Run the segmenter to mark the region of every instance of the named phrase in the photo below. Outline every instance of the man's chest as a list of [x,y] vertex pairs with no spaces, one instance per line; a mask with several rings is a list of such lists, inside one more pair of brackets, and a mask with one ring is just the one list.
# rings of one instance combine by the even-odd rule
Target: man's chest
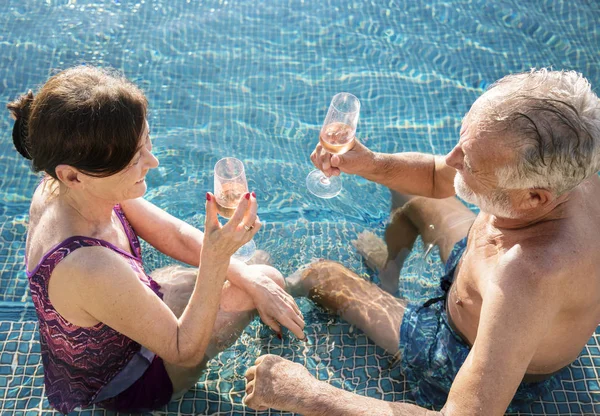
[[486,287],[492,279],[493,275],[507,249],[494,238],[485,233],[485,230],[475,224],[469,233],[466,247],[457,266],[454,277],[454,281],[451,294],[457,299],[453,299],[466,307],[472,308],[474,313],[480,309]]

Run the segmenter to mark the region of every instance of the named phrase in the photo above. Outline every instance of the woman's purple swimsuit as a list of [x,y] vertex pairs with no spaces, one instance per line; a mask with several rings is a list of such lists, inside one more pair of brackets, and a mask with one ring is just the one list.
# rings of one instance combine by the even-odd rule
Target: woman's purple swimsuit
[[141,281],[162,298],[159,285],[144,273],[139,240],[118,204],[113,210],[121,221],[128,238],[133,255],[103,240],[81,236],[74,236],[65,240],[45,254],[39,263],[32,271],[27,273],[33,302],[39,319],[39,334],[46,392],[50,404],[62,413],[67,413],[78,407],[86,407],[95,403],[100,406],[119,411],[130,411],[155,409],[168,403],[173,392],[172,385],[161,359],[131,339],[101,323],[91,327],[79,327],[68,322],[55,310],[48,297],[48,285],[52,272],[58,263],[73,251],[81,247],[102,246],[115,251],[126,259]]

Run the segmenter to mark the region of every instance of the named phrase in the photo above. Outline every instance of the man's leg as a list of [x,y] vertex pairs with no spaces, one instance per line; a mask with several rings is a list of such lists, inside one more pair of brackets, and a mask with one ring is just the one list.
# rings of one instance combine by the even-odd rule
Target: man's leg
[[[211,339],[205,354],[205,358],[199,366],[192,368],[180,367],[165,362],[165,367],[173,384],[174,398],[181,396],[190,388],[194,386],[206,367],[207,362],[236,341],[250,321],[254,318],[256,306],[246,292],[226,281],[222,290],[219,310],[215,322]],[[194,287],[198,269],[179,266],[169,266],[153,272],[152,276],[161,286],[161,291],[165,302],[177,317],[181,316],[190,299]],[[271,268],[265,268],[265,273],[281,286],[286,287],[282,276]],[[251,267],[264,267],[261,265],[252,265]]]
[[323,260],[305,266],[286,279],[290,293],[295,296],[306,296],[318,304],[339,315],[345,320],[361,329],[371,340],[391,354],[396,354],[399,349],[399,331],[406,304],[404,300],[396,298],[385,292],[375,285],[363,279],[337,262]]
[[[476,216],[473,212],[455,197],[439,199],[420,197],[412,197],[405,204],[395,208],[392,217],[392,221],[386,232],[386,240],[390,257],[400,252],[403,248],[412,248],[412,244],[407,247],[407,238],[402,236],[399,231],[412,226],[421,237],[426,245],[438,245],[442,260],[446,262],[455,244],[466,236]],[[393,196],[392,200],[398,203],[403,200],[400,194],[392,192]],[[412,241],[414,243],[415,235]]]
[[406,196],[392,191],[392,207],[391,220],[385,231],[385,243],[371,232],[362,232],[353,244],[364,257],[370,267],[379,271],[383,289],[391,293],[395,293],[402,264],[410,252],[416,238],[420,234],[426,246],[435,245],[439,247],[441,258],[445,263],[455,244],[455,243],[466,237],[476,215],[455,197],[440,199]]

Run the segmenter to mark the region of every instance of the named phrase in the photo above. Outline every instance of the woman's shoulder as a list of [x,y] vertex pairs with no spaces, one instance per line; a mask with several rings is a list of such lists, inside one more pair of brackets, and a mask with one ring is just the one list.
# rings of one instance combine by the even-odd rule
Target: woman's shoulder
[[52,248],[68,237],[67,232],[58,222],[60,217],[57,212],[56,198],[51,198],[51,190],[48,183],[41,182],[35,191],[30,205],[27,235],[26,257],[29,269],[33,268],[43,256],[47,252]]
[[38,222],[46,212],[50,212],[55,209],[58,192],[58,185],[55,180],[49,177],[44,177],[37,186],[32,197],[29,212],[30,219],[29,221],[30,225]]
[[90,314],[88,308],[96,301],[105,302],[96,298],[100,297],[107,299],[115,289],[130,281],[138,280],[137,276],[122,256],[101,245],[93,245],[89,246],[76,244],[77,249],[72,251],[58,262],[47,280],[48,297],[54,308],[64,319],[74,325],[85,327],[93,326],[101,322]]
[[[47,181],[40,183],[32,198],[27,235],[26,255],[28,272],[31,272],[52,253],[62,248],[66,248],[72,260],[82,261],[85,256],[93,256],[93,250],[76,250],[77,253],[70,254],[80,240],[89,233],[75,228],[73,219],[64,210],[59,202],[57,185],[51,180]],[[94,244],[78,244],[82,246]],[[111,249],[106,249],[109,253]]]
[[86,237],[73,237],[65,241],[69,242],[74,241],[75,243],[71,249],[69,255],[62,260],[59,270],[59,274],[66,274],[70,278],[76,275],[85,278],[92,276],[106,276],[106,271],[111,270],[117,267],[133,273],[133,271],[124,258],[109,247],[107,247],[98,240]]

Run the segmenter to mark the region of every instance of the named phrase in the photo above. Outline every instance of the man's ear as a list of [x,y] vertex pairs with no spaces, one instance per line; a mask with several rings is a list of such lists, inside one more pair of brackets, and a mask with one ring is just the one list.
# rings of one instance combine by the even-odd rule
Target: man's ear
[[82,186],[81,178],[80,177],[81,173],[76,169],[71,166],[62,164],[64,165],[59,165],[55,168],[55,172],[58,179],[69,188],[74,188]]
[[522,200],[519,208],[523,210],[536,209],[534,208],[542,207],[547,205],[556,199],[554,193],[544,188],[532,188],[527,190],[525,196]]

